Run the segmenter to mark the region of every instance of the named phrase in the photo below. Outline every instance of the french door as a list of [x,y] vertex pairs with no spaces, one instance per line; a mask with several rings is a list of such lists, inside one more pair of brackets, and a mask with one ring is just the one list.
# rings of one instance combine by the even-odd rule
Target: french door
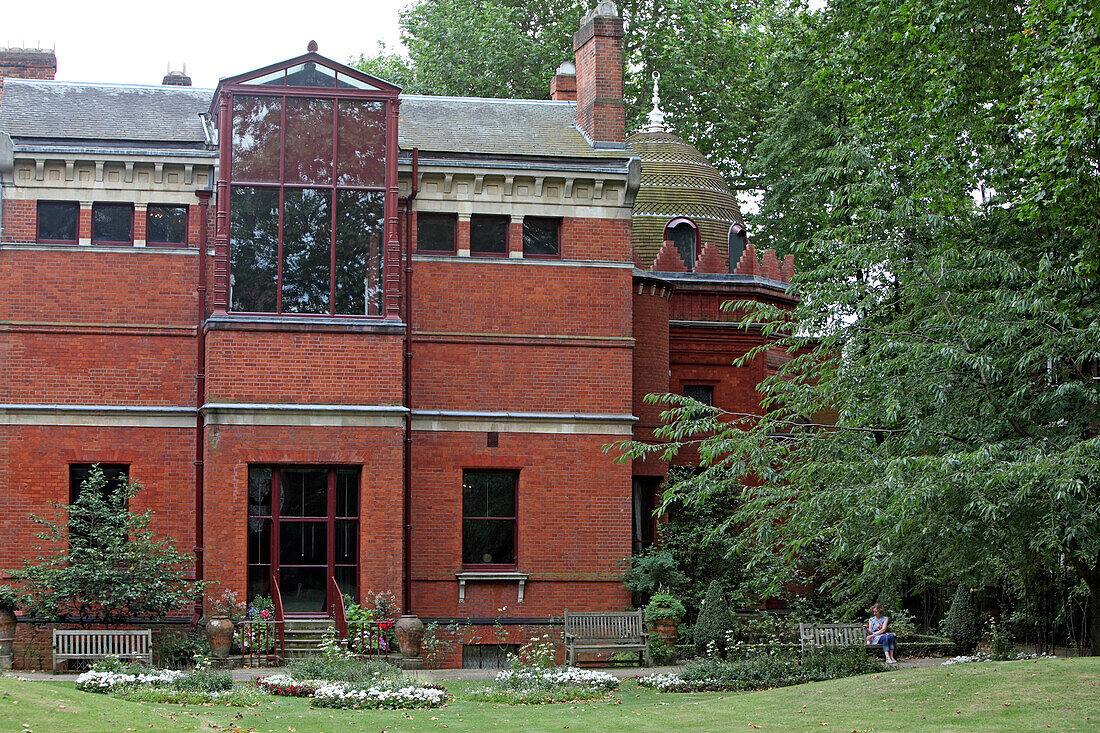
[[251,465],[249,471],[248,561],[248,598],[271,594],[270,579],[273,573],[278,580],[284,612],[288,614],[326,614],[336,598],[330,598],[329,579],[334,577],[341,593],[357,597],[358,557],[359,469],[346,467],[287,466]]

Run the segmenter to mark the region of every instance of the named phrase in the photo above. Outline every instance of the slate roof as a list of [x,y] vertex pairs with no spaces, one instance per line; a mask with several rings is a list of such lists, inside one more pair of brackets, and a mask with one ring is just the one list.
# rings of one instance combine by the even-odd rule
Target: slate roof
[[[205,139],[198,114],[208,110],[214,90],[184,87],[121,85],[6,79],[0,99],[0,129],[15,138],[74,140],[127,141],[201,145]],[[575,126],[575,104],[570,102],[439,97],[408,95],[401,97],[399,143],[404,151],[416,147],[426,152],[491,155],[625,159],[633,156],[629,150],[594,149]]]
[[128,141],[203,144],[205,139],[199,115],[209,107],[212,90],[187,87],[104,84],[6,79],[0,97],[0,129],[15,138]]
[[418,148],[422,151],[499,155],[524,155],[558,157],[610,158],[625,159],[634,156],[626,149],[611,150],[593,148],[575,125],[575,104],[571,102],[532,100],[512,100],[401,95],[399,139],[401,149]]

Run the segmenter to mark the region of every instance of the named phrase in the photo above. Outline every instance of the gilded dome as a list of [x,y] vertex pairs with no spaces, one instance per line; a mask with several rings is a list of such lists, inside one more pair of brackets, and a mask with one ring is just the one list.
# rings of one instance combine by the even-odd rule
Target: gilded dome
[[730,228],[735,223],[745,225],[733,192],[723,177],[697,149],[680,138],[662,129],[664,124],[650,126],[628,138],[628,147],[641,158],[641,182],[634,205],[632,242],[636,264],[648,270],[661,248],[666,227],[673,219],[684,218],[691,220],[699,230],[699,253],[705,244],[714,243],[725,262],[728,258],[727,242]]

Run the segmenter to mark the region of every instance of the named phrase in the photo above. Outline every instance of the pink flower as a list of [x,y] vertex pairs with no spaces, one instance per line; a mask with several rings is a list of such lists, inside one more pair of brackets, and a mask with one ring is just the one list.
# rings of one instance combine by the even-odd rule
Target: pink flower
[[260,616],[261,619],[268,619],[272,616],[271,615],[270,611],[265,609],[261,611]]

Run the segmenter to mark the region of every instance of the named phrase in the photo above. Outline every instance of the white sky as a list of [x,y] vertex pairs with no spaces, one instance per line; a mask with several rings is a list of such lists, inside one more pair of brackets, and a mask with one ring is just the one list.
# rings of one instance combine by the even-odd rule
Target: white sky
[[380,40],[392,51],[399,45],[398,11],[411,0],[310,0],[306,2],[222,0],[210,3],[115,0],[36,0],[5,3],[0,24],[0,46],[56,48],[59,80],[146,84],[160,84],[169,63],[177,71],[185,64],[195,87],[215,87],[219,78],[234,75],[305,53],[308,40],[317,40],[321,54],[340,62],[375,52]]

